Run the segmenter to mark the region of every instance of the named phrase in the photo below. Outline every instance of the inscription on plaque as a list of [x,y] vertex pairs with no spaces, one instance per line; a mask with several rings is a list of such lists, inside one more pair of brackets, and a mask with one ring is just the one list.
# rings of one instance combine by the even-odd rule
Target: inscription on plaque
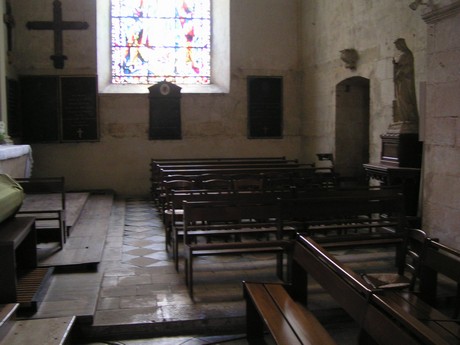
[[72,78],[64,77],[61,80],[62,96],[62,141],[85,141],[96,140],[98,137],[98,129],[96,96],[97,92],[96,87],[96,80],[93,78]]

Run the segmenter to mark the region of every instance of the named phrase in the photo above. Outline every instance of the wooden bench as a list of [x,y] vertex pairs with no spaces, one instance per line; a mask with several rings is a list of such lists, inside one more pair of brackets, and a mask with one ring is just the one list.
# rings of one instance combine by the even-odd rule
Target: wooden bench
[[280,284],[243,282],[244,294],[246,302],[246,331],[249,344],[262,344],[265,325],[277,344],[287,344],[291,345],[310,344],[332,345],[336,343],[312,313],[306,308],[292,299],[285,288]]
[[373,288],[359,275],[341,263],[311,238],[304,236],[299,236],[294,246],[292,273],[292,290],[293,296],[297,301],[307,304],[307,296],[308,276],[310,276],[324,288],[334,299],[355,321],[361,329],[360,338],[360,343],[371,344],[399,344],[403,345],[412,344],[439,344],[459,343],[458,333],[452,333],[443,327],[443,322],[447,322],[447,318],[441,321],[437,320],[439,313],[411,293],[389,290],[382,290]]
[[453,318],[458,318],[460,310],[460,251],[456,249],[441,243],[435,240],[428,239],[421,266],[420,281],[420,289],[421,297],[431,305],[435,306],[437,305],[438,277],[440,275],[452,282],[456,285],[454,308],[452,315]]
[[280,227],[287,225],[296,227],[298,232],[311,236],[325,236],[330,234],[339,235],[345,234],[349,235],[367,233],[374,233],[403,232],[405,225],[405,218],[402,195],[398,190],[388,189],[376,189],[317,190],[312,190],[300,193],[294,198],[280,200]]
[[[241,192],[229,190],[209,190],[201,189],[195,190],[171,190],[167,197],[167,209],[165,213],[165,243],[166,251],[171,245],[175,262],[176,272],[179,268],[178,247],[183,233],[183,202],[209,201],[216,202],[222,201],[251,202],[258,202],[262,201],[266,203],[270,201],[271,203],[276,204],[278,198],[284,198],[292,195],[291,190],[287,190],[269,191],[265,192],[261,191],[249,191]],[[275,217],[278,215],[274,214],[271,216]]]
[[[190,296],[193,300],[193,259],[198,256],[221,255],[238,255],[246,253],[271,253],[276,254],[277,260],[276,270],[279,280],[289,280],[289,274],[285,279],[283,273],[283,254],[287,255],[288,268],[290,263],[290,247],[293,241],[283,240],[276,226],[277,202],[262,201],[223,201],[183,202],[184,214],[183,241],[184,245],[185,273],[186,282]],[[227,239],[233,236],[233,240]]]
[[[23,205],[17,215],[34,216],[36,220],[37,238],[39,242],[58,242],[61,250],[66,240],[68,234],[66,224],[66,206],[65,183],[64,177],[47,177],[45,178],[19,178],[15,180],[22,186],[26,196]],[[45,195],[50,195],[56,199],[48,205],[40,200],[33,199]]]
[[284,157],[256,157],[250,158],[225,158],[191,159],[171,159],[157,160],[151,159],[150,168],[151,193],[154,200],[158,194],[157,190],[161,181],[165,179],[161,174],[161,168],[165,166],[176,166],[176,168],[181,167],[184,169],[189,169],[194,166],[205,166],[208,168],[212,167],[231,166],[235,166],[242,165],[248,167],[262,164],[264,165],[273,163],[274,164],[296,163],[296,160],[288,160]]
[[65,344],[70,338],[70,334],[75,321],[75,316],[68,317],[46,318],[40,319],[20,320],[16,319],[16,312],[19,304],[0,304],[0,345],[13,345],[36,344],[58,345]]

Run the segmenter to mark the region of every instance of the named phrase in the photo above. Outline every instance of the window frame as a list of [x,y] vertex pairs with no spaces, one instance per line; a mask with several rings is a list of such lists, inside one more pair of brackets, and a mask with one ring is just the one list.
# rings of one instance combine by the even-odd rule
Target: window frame
[[[212,39],[211,44],[212,48],[211,53],[211,84],[205,85],[200,85],[178,84],[182,89],[182,93],[228,93],[230,90],[230,0],[212,1],[211,12],[211,35]],[[148,93],[148,88],[153,84],[112,84],[111,79],[111,39],[106,39],[111,37],[111,23],[110,0],[97,0],[97,61],[99,92],[108,94],[112,93],[119,94],[139,94]]]

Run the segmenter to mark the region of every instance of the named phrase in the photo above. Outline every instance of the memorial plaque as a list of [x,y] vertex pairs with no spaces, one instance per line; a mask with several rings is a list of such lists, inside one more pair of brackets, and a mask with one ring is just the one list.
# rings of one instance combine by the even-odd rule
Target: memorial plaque
[[98,140],[98,134],[97,101],[97,90],[96,79],[92,77],[61,77],[61,84],[62,130],[62,141],[91,141]]
[[182,138],[181,131],[181,109],[180,105],[181,101],[181,88],[173,83],[163,81],[154,85],[149,88],[149,140],[178,140]]
[[282,112],[282,100],[283,96],[282,87],[283,89],[282,77],[248,77],[248,138],[282,138],[282,123],[283,119]]

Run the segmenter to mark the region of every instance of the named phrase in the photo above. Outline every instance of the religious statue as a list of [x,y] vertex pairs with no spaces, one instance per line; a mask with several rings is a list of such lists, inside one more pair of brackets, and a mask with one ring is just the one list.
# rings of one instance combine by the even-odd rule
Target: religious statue
[[401,52],[397,60],[393,59],[394,73],[395,105],[393,121],[396,123],[405,123],[418,124],[418,115],[415,86],[414,73],[414,60],[412,52],[407,46],[405,40],[402,38],[398,38],[394,43],[396,48]]

